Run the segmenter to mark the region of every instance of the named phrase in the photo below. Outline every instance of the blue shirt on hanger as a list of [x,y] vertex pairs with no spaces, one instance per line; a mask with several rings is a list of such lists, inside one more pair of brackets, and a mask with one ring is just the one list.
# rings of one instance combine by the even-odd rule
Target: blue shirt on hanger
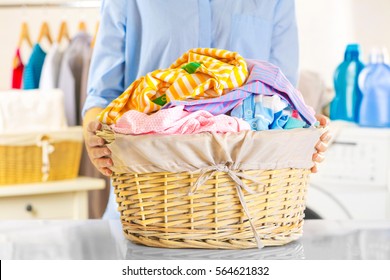
[[46,54],[43,50],[39,44],[35,44],[27,64],[25,67],[23,74],[23,89],[35,89],[39,88],[39,84],[42,70]]

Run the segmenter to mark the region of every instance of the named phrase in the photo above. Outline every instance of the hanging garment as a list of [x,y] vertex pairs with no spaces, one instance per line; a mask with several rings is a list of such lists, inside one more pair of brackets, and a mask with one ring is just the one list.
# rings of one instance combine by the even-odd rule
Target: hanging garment
[[64,52],[61,64],[58,81],[58,87],[64,92],[65,104],[65,110],[68,123],[70,126],[81,125],[81,113],[79,112],[80,102],[80,94],[82,71],[85,57],[89,55],[90,49],[91,36],[84,32],[79,32],[72,40],[69,46]]
[[[66,91],[66,109],[68,119],[73,119],[73,125],[82,123],[81,113],[82,107],[85,102],[86,96],[86,91],[91,55],[92,51],[89,46],[90,36],[84,33],[80,33],[74,38],[69,46],[62,55],[61,67],[59,67],[58,86]],[[91,162],[84,144],[83,148],[79,172],[79,176],[85,176],[104,179],[106,184],[105,188],[101,190],[92,190],[88,192],[88,208],[89,218],[94,219],[98,219],[102,217],[108,201],[110,181],[109,177],[102,175]]]
[[63,54],[59,47],[58,43],[55,42],[51,47],[46,56],[42,69],[41,78],[40,77],[39,88],[42,89],[49,89],[58,88],[58,79],[61,62],[62,56]]
[[107,106],[106,108],[99,116],[100,121],[107,124],[112,124],[128,110],[135,110],[145,113],[151,113],[157,111],[167,102],[172,100],[197,99],[211,98],[220,96],[232,89],[240,86],[245,83],[248,73],[245,61],[238,53],[219,49],[201,48],[192,49],[185,53],[178,59],[167,69],[156,70],[137,80],[128,87],[125,92]]
[[[88,191],[88,211],[90,219],[98,219],[102,218],[104,211],[105,211],[109,196],[110,184],[110,178],[100,173],[91,162],[86,150],[85,145],[83,145],[83,148],[79,173],[80,176],[84,176],[103,179],[105,180],[105,188],[100,190],[92,190]],[[83,61],[80,91],[80,105],[79,112],[81,112],[85,102],[87,95],[87,86],[89,70],[91,60],[92,52],[92,48],[91,48],[88,55],[83,56]]]
[[17,48],[14,58],[13,62],[12,79],[12,88],[15,89],[20,89],[22,86],[22,76],[23,78],[24,65],[20,54],[20,50],[21,49]]
[[42,69],[46,55],[47,54],[43,50],[39,44],[35,44],[32,51],[31,55],[26,66],[25,67],[23,74],[23,89],[36,89],[40,86],[39,85]]
[[100,190],[92,190],[88,191],[88,215],[90,219],[98,219],[102,218],[104,212],[109,198],[110,177],[105,176],[99,172],[96,168],[92,163],[87,153],[85,145],[83,146],[82,154],[80,164],[79,175],[88,177],[104,179],[105,181],[105,188]]
[[88,83],[89,71],[93,49],[91,45],[91,47],[88,53],[86,53],[83,57],[83,63],[80,87],[80,103],[79,112],[82,112],[82,110],[86,101],[87,97],[87,91]]

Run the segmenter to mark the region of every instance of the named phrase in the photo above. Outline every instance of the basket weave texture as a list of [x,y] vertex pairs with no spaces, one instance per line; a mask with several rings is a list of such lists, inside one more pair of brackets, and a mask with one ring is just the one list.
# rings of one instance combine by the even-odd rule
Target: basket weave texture
[[[244,176],[241,180],[250,189],[241,189],[228,173],[218,171],[214,173],[192,193],[196,183],[202,174],[190,172],[178,173],[114,173],[112,178],[124,233],[128,239],[136,243],[155,247],[182,248],[239,249],[260,247],[254,236],[258,235],[262,246],[272,246],[283,245],[297,239],[301,236],[304,216],[306,187],[310,171],[309,169],[286,168],[278,170],[260,170],[238,171],[256,179],[256,183]],[[240,200],[240,193],[244,194]]]
[[[0,185],[24,183],[43,182],[42,163],[42,148],[36,145],[16,146],[10,146],[0,146]],[[82,141],[59,141],[51,144],[54,148],[54,152],[49,155],[50,168],[48,174],[47,181],[69,179],[77,177],[82,149]]]

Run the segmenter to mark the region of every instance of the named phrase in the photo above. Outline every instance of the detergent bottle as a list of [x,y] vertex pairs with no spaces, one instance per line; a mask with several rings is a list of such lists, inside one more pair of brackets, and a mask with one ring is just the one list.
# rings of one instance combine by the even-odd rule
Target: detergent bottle
[[358,81],[358,85],[363,95],[360,108],[359,125],[371,127],[390,127],[390,66],[388,63],[388,51],[384,48],[381,50],[373,49],[370,54],[370,63],[361,71]]
[[343,120],[353,122],[358,122],[359,111],[362,95],[358,86],[358,78],[359,74],[364,67],[364,65],[360,60],[360,46],[357,44],[348,44],[345,53],[344,60],[337,68],[334,74],[334,80],[335,96],[330,105],[330,118],[334,120]]

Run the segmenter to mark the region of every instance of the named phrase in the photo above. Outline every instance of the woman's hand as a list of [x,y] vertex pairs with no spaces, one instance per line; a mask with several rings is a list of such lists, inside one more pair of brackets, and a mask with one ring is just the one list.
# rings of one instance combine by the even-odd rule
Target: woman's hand
[[[321,135],[320,140],[316,145],[315,147],[316,149],[316,153],[314,153],[312,158],[314,163],[314,165],[311,169],[311,173],[315,173],[318,171],[317,166],[317,164],[322,162],[325,158],[324,154],[328,148],[328,144],[332,136],[331,135],[328,130],[324,130],[326,131]],[[321,127],[327,128],[330,122],[329,118],[323,115],[319,114],[315,116],[319,122]]]
[[98,121],[94,120],[88,123],[86,128],[85,137],[86,148],[88,153],[89,158],[94,165],[103,175],[107,176],[111,176],[112,172],[110,169],[113,165],[112,159],[110,158],[111,152],[107,147],[103,138],[96,136],[96,131],[101,129],[101,125]]

